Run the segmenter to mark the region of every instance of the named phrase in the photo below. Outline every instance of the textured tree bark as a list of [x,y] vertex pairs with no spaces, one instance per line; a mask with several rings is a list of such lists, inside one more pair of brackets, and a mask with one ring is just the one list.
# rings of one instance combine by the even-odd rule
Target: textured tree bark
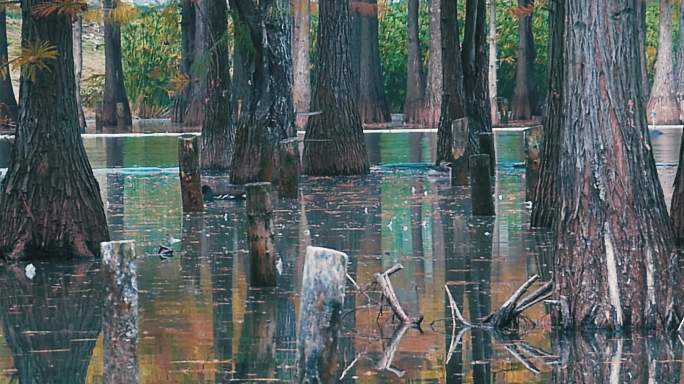
[[76,256],[93,256],[98,253],[100,242],[109,240],[109,235],[99,187],[90,167],[80,135],[75,93],[72,32],[70,16],[58,15],[35,19],[30,15],[33,6],[40,3],[34,0],[23,0],[22,5],[22,45],[26,46],[30,41],[44,41],[55,47],[58,53],[57,59],[44,61],[49,69],[37,71],[34,81],[27,76],[22,76],[20,97],[22,108],[19,119],[15,144],[7,172],[2,182],[0,197],[0,210],[3,216],[0,222],[0,254],[7,259],[42,257],[58,258]]
[[82,44],[82,39],[83,19],[82,15],[78,15],[74,18],[72,26],[73,30],[72,34],[73,36],[74,61],[75,83],[76,100],[79,119],[79,124],[83,133],[87,127],[87,126],[82,104],[81,101],[81,84],[83,63]]
[[106,292],[103,319],[104,361],[104,383],[137,383],[139,378],[137,349],[138,339],[138,288],[137,281],[135,243],[131,241],[120,241],[116,242],[104,242],[101,247],[103,275]]
[[105,12],[104,34],[105,52],[105,81],[103,97],[102,122],[105,127],[125,127],[129,128],[132,124],[132,118],[128,99],[125,88],[122,61],[120,26],[109,16],[116,8],[119,0],[103,0],[103,8]]
[[[675,297],[679,291],[680,273],[674,249],[672,228],[670,224],[652,153],[645,113],[641,102],[640,58],[637,23],[633,12],[620,12],[626,6],[623,0],[599,0],[589,3],[579,0],[565,1],[565,32],[564,56],[574,58],[564,61],[563,124],[560,135],[560,158],[557,182],[559,214],[555,227],[554,294],[556,299],[567,302],[567,311],[561,322],[565,328],[594,327],[608,329],[666,330],[677,326],[680,309]],[[630,7],[636,6],[636,0],[630,0]]]
[[680,113],[684,111],[683,105],[684,101],[684,33],[680,31],[684,31],[684,2],[680,2],[679,17],[678,17],[680,36],[677,47],[676,58],[675,80],[676,98],[680,109]]
[[183,135],[178,138],[178,147],[179,173],[181,189],[183,212],[196,212],[204,210],[204,205],[202,192],[199,159],[200,155],[198,141],[198,137],[194,135]]
[[432,128],[439,126],[442,103],[443,86],[444,74],[443,76],[442,45],[442,23],[441,14],[442,0],[429,0],[429,13],[430,17],[429,24],[430,35],[429,44],[429,52],[427,74],[427,80],[423,105],[422,118],[422,123],[425,127]]
[[256,287],[272,287],[276,286],[277,280],[277,273],[276,268],[277,256],[276,251],[273,245],[274,229],[273,220],[273,205],[271,197],[271,183],[267,182],[260,183],[250,183],[245,185],[247,198],[246,201],[246,210],[248,222],[248,232],[250,255],[250,285]]
[[204,112],[202,118],[202,125],[200,165],[203,170],[222,171],[230,171],[233,152],[235,131],[230,106],[230,92],[231,88],[227,23],[227,6],[225,0],[203,0],[207,21],[207,36],[210,46],[207,60],[208,64],[207,73],[205,78],[207,94],[204,105]]
[[[513,120],[530,120],[536,105],[536,101],[535,88],[530,79],[530,71],[534,70],[535,51],[532,27],[532,13],[523,13],[518,19],[519,42],[518,49],[518,58],[516,66],[516,84],[512,101],[512,106],[511,111]],[[534,5],[534,0],[518,0],[518,8],[525,8]]]
[[[186,95],[185,106],[183,121],[184,125],[188,127],[198,127],[202,124],[204,112],[204,103],[208,93],[206,77],[208,72],[206,66],[202,64],[209,56],[210,51],[209,34],[209,20],[210,16],[207,12],[206,6],[208,2],[203,0],[197,1],[191,1],[190,6],[195,10],[192,12],[188,11],[187,23],[190,24],[190,17],[194,16],[194,24],[188,26],[188,33],[182,37],[189,40],[182,43],[192,50],[187,53],[192,55],[188,74],[189,76],[189,82]],[[192,44],[190,45],[189,39],[192,39]]]
[[654,72],[654,79],[650,97],[646,109],[648,122],[651,124],[658,124],[663,125],[680,123],[680,113],[679,106],[676,100],[674,88],[675,84],[673,64],[672,21],[673,12],[672,9],[672,0],[660,0],[660,17],[658,47],[657,57]]
[[197,18],[195,6],[193,0],[181,0],[181,20],[180,24],[181,30],[181,74],[188,81],[178,89],[176,91],[172,116],[171,121],[177,123],[184,123],[192,87],[191,75],[195,54],[195,38]]
[[479,140],[479,133],[491,133],[490,104],[487,82],[488,78],[486,28],[486,7],[485,0],[466,0],[466,17],[462,56],[463,56],[463,71],[465,103],[465,113],[469,118],[468,154],[472,155],[480,153]]
[[422,66],[422,58],[419,37],[419,10],[420,0],[408,0],[407,28],[407,47],[408,57],[406,91],[406,97],[404,107],[404,122],[419,124],[422,122],[422,106],[424,97],[425,85]]
[[[16,125],[18,117],[18,108],[9,71],[8,70],[7,76],[0,77],[0,104],[2,107],[0,110],[0,117],[2,117],[4,121],[0,125],[0,127],[5,126],[9,127],[10,124]],[[8,55],[8,46],[6,24],[6,13],[4,7],[0,11],[0,58],[4,61],[9,60]]]
[[565,8],[561,0],[553,0],[547,3],[550,9],[549,16],[549,25],[550,35],[548,56],[549,60],[549,71],[547,101],[547,111],[544,122],[544,128],[541,152],[540,176],[535,190],[530,224],[534,227],[551,227],[556,214],[560,192],[556,190],[560,156],[560,144],[561,130],[563,126],[562,119],[564,118],[562,101],[563,89],[563,65],[565,34]]
[[[308,113],[310,108],[311,96],[311,70],[310,55],[311,43],[310,20],[310,0],[293,0],[294,29],[292,51],[294,73],[293,88],[293,101],[296,113]],[[296,122],[297,129],[304,129],[308,120],[307,116],[297,115]]]
[[352,9],[355,14],[355,21],[358,25],[359,31],[359,45],[354,44],[351,48],[359,50],[358,97],[359,113],[363,123],[379,123],[391,121],[391,116],[384,92],[384,84],[379,51],[378,18],[378,9],[377,0],[360,0],[352,2]]
[[[442,81],[441,111],[437,136],[438,136],[436,164],[445,161],[451,163],[454,159],[453,154],[455,142],[462,142],[459,138],[452,137],[452,122],[465,116],[464,107],[463,71],[459,47],[457,21],[457,5],[455,0],[432,0],[440,3],[440,10],[441,52],[443,76]],[[467,159],[466,146],[462,149]],[[470,130],[470,121],[468,126]]]
[[492,126],[499,125],[498,106],[498,78],[497,76],[498,68],[497,47],[496,0],[489,0],[489,26],[488,30],[489,58],[489,68],[488,79]]
[[319,4],[318,55],[318,63],[312,100],[312,110],[323,112],[318,115],[310,117],[307,125],[303,157],[304,173],[311,175],[344,175],[365,174],[369,173],[369,164],[358,106],[353,90],[350,48],[350,0],[321,0]]
[[232,82],[232,92],[234,121],[240,121],[243,111],[249,111],[252,95],[253,94],[252,87],[254,83],[255,57],[254,46],[251,40],[249,29],[245,16],[239,12],[232,10],[231,15],[234,27],[234,38]]
[[646,22],[647,4],[647,0],[638,0],[637,5],[635,9],[637,13],[639,39],[639,43],[641,67],[641,75],[643,95],[643,103],[645,106],[649,99],[650,88],[648,74],[646,50],[646,32],[647,26]]
[[253,82],[250,103],[243,108],[237,129],[231,179],[234,184],[240,184],[258,181],[277,181],[279,165],[277,151],[278,142],[287,138],[296,137],[295,116],[292,95],[292,70],[291,27],[289,13],[289,0],[277,0],[261,2],[257,5],[248,0],[233,0],[232,4],[245,22],[254,52],[254,68],[251,77]]

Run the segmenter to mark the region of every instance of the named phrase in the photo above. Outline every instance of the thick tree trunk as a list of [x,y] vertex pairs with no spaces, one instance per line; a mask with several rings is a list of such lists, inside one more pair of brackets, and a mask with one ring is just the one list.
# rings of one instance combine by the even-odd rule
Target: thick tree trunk
[[498,101],[497,103],[498,93],[497,74],[498,68],[497,47],[496,0],[489,0],[489,27],[488,31],[489,57],[489,70],[488,77],[489,93],[492,125],[494,126],[499,124],[498,107]]
[[480,154],[479,133],[491,133],[490,102],[488,91],[488,68],[486,32],[486,0],[466,0],[466,17],[463,47],[463,70],[465,105],[465,114],[469,118],[468,155]]
[[81,84],[83,63],[82,42],[83,19],[81,15],[75,17],[72,25],[73,29],[73,39],[75,83],[76,99],[79,122],[82,131],[85,132],[87,125],[81,101]]
[[32,7],[41,2],[33,0],[23,0],[22,5],[22,45],[26,46],[29,42],[44,41],[54,47],[58,53],[57,58],[43,60],[48,69],[37,71],[34,79],[22,75],[21,93],[20,97],[22,108],[19,118],[16,140],[9,166],[1,187],[0,210],[3,216],[0,222],[0,252],[5,259],[16,259],[45,256],[53,258],[75,256],[92,256],[98,253],[100,242],[109,240],[109,235],[98,184],[93,174],[81,139],[75,93],[72,32],[70,16],[58,14],[38,19],[31,17]]
[[646,108],[648,123],[653,124],[666,125],[680,123],[680,114],[679,107],[676,100],[674,89],[673,51],[672,34],[672,19],[673,13],[671,0],[660,0],[660,17],[658,48],[653,85],[648,103]]
[[254,50],[254,68],[251,77],[253,82],[250,102],[241,113],[236,136],[231,178],[232,182],[238,184],[259,181],[276,181],[279,166],[276,153],[278,144],[281,140],[291,137],[296,137],[295,118],[292,94],[291,22],[289,16],[289,0],[276,0],[255,4],[247,0],[233,0],[232,5],[245,21]]
[[[645,113],[641,103],[640,58],[637,23],[634,12],[619,13],[625,6],[624,0],[598,0],[588,3],[582,0],[565,1],[565,32],[564,57],[573,59],[564,61],[563,124],[560,135],[561,158],[557,172],[560,210],[555,228],[557,246],[554,263],[555,297],[569,308],[560,319],[562,326],[572,328],[595,327],[613,329],[666,329],[677,325],[679,308],[675,305],[675,292],[679,290],[679,269],[673,243],[673,236],[652,153]],[[635,6],[637,0],[630,0],[631,6]]]
[[[185,103],[185,108],[183,122],[186,127],[196,127],[201,126],[204,119],[205,103],[208,93],[206,78],[208,74],[206,66],[202,64],[210,54],[209,31],[209,20],[211,16],[207,12],[206,7],[207,1],[192,1],[191,5],[194,9],[194,13],[188,12],[188,23],[190,23],[189,19],[193,13],[195,19],[193,27],[188,26],[189,32],[186,39],[192,39],[192,51],[187,51],[193,55],[190,65],[189,80]],[[183,44],[190,44],[189,40]],[[187,36],[183,36],[184,41]]]
[[112,19],[110,15],[116,8],[119,0],[103,0],[103,7],[105,11],[104,35],[105,51],[105,81],[103,98],[102,119],[102,124],[107,127],[130,127],[132,124],[132,118],[128,99],[125,88],[122,61],[120,26]]
[[321,111],[321,114],[310,117],[307,127],[303,157],[304,172],[310,175],[342,175],[365,174],[369,172],[369,164],[357,102],[353,92],[350,47],[350,0],[321,0],[319,4],[318,55],[318,64],[316,68],[316,78],[312,101],[312,111]]
[[[11,77],[8,70],[7,76],[0,76],[0,117],[2,120],[0,123],[0,128],[12,124],[16,124],[18,117],[18,108],[12,84]],[[0,58],[6,62],[8,59],[8,46],[6,24],[6,13],[4,7],[0,11]]]
[[192,84],[191,79],[191,72],[195,56],[195,39],[197,18],[196,13],[196,8],[192,0],[181,0],[181,71],[180,75],[187,81],[179,87],[176,91],[172,116],[172,121],[176,123],[184,123],[186,112],[188,107]]
[[378,9],[377,0],[361,0],[352,2],[352,8],[356,16],[356,21],[359,25],[360,31],[360,41],[358,46],[352,46],[352,49],[359,49],[359,92],[358,97],[359,113],[363,123],[379,123],[391,121],[391,116],[384,92],[384,84],[379,49],[378,20]]
[[[516,68],[516,84],[512,104],[512,120],[529,120],[531,117],[536,104],[535,88],[531,81],[531,73],[534,69],[535,51],[532,27],[532,14],[525,12],[518,17],[519,23],[519,35],[518,58]],[[518,0],[518,7],[522,9],[534,5],[534,0]]]
[[565,30],[565,8],[561,0],[553,0],[548,3],[549,9],[549,27],[550,35],[548,53],[549,66],[547,102],[547,112],[545,117],[541,156],[540,175],[535,191],[530,224],[534,227],[551,227],[558,208],[559,192],[557,188],[557,172],[559,168],[560,154],[560,144],[561,130],[563,126],[563,77]]
[[[305,113],[309,112],[311,97],[311,73],[310,54],[311,44],[310,21],[310,0],[293,0],[294,30],[292,47],[293,51],[292,55],[293,59],[294,76],[293,85],[293,101],[296,113]],[[298,129],[304,129],[308,118],[305,116],[298,115],[296,119],[296,125]]]
[[429,24],[430,35],[429,44],[429,53],[427,73],[427,81],[423,105],[422,118],[422,123],[425,127],[432,128],[439,126],[442,103],[443,87],[444,73],[443,75],[442,46],[442,23],[441,14],[442,0],[429,0],[429,13],[430,17]]
[[234,10],[231,12],[234,28],[234,46],[232,89],[232,104],[234,121],[239,121],[243,111],[249,111],[253,89],[252,91],[255,61],[254,48],[251,39],[247,22],[239,12]]
[[404,109],[404,121],[408,123],[421,123],[421,115],[425,86],[422,65],[422,59],[419,35],[419,10],[420,0],[408,0],[407,31],[407,46],[408,56],[407,71],[406,94]]
[[[452,122],[464,116],[464,106],[463,71],[458,39],[457,16],[457,2],[453,0],[432,0],[440,3],[441,24],[440,25],[442,69],[443,70],[442,85],[441,108],[439,124],[436,163],[451,162],[455,159],[453,151],[457,150],[454,146],[454,141],[465,143],[466,141],[459,138],[454,138],[452,134]],[[461,151],[467,157],[465,144]]]
[[231,116],[230,99],[230,91],[231,87],[227,26],[227,6],[225,0],[203,0],[207,19],[207,31],[210,48],[207,59],[208,65],[206,79],[207,96],[205,101],[202,125],[200,166],[203,170],[226,171],[230,169],[233,151],[234,139],[233,121]]
[[680,108],[680,112],[684,112],[682,108],[684,101],[684,2],[680,1],[679,18],[678,16],[679,28],[679,36],[676,55],[676,61],[675,80],[676,98]]

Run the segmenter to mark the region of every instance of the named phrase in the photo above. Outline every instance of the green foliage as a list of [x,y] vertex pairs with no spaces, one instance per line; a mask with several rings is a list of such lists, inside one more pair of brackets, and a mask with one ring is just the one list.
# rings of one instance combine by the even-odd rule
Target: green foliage
[[102,101],[103,97],[104,82],[105,78],[103,74],[96,74],[83,79],[81,83],[81,101],[84,108],[95,109],[98,103]]

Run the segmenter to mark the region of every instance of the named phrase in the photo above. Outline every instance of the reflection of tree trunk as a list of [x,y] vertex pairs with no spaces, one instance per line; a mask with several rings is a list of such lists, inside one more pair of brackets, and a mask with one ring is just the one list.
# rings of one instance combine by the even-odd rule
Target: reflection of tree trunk
[[235,378],[239,380],[270,379],[275,378],[276,363],[275,359],[276,347],[277,311],[277,300],[274,294],[265,290],[250,291],[250,297],[247,306],[241,332],[235,372]]
[[421,123],[421,112],[425,87],[423,74],[421,49],[419,35],[419,0],[408,0],[407,28],[407,45],[408,57],[406,91],[406,95],[404,107],[404,121],[410,123]]
[[115,138],[105,139],[106,165],[109,170],[106,175],[107,189],[107,219],[111,237],[117,240],[127,238],[124,236],[125,208],[125,175],[119,170],[114,170],[111,168],[123,166],[122,161],[123,143],[121,139]]
[[81,383],[85,381],[94,348],[102,326],[102,304],[104,300],[104,291],[100,277],[100,261],[80,264],[71,263],[58,265],[42,264],[37,266],[35,277],[31,281],[25,277],[23,268],[12,266],[3,269],[0,273],[0,316],[2,320],[4,338],[12,353],[13,363],[19,383]]
[[[516,69],[516,84],[511,108],[513,120],[529,120],[531,117],[536,106],[535,88],[532,82],[531,75],[534,70],[535,51],[532,27],[532,13],[523,12],[518,18],[519,26],[519,38],[518,55]],[[534,0],[518,0],[518,8],[524,8],[534,5]]]
[[663,125],[680,123],[680,114],[679,107],[675,98],[674,85],[673,54],[672,31],[672,18],[673,14],[672,5],[672,0],[660,0],[659,30],[658,49],[654,72],[654,79],[649,100],[646,109],[648,122],[651,124],[659,124]]
[[200,245],[203,240],[204,223],[204,214],[193,214],[191,215],[183,215],[182,227],[181,229],[180,256],[181,273],[187,289],[192,293],[200,292],[200,268],[201,264],[200,260],[201,254],[200,249]]

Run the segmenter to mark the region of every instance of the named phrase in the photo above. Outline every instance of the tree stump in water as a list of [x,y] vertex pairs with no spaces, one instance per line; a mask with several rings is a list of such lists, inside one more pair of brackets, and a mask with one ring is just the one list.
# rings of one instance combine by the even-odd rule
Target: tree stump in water
[[475,216],[495,216],[495,210],[492,192],[492,188],[490,170],[490,160],[489,155],[483,154],[470,156],[470,172],[471,188],[472,214]]
[[138,291],[136,273],[134,241],[101,242],[102,268],[106,292],[103,314],[104,362],[104,383],[138,383],[138,377],[137,338],[138,334]]
[[480,149],[481,154],[489,155],[490,163],[490,172],[493,177],[496,173],[496,162],[494,134],[490,132],[485,133],[479,133]]
[[194,135],[181,135],[178,140],[179,177],[180,177],[183,212],[194,212],[203,211],[204,205],[201,188],[201,181],[199,161],[199,152],[198,137]]
[[468,160],[466,154],[469,121],[467,117],[452,121],[452,150],[453,158],[451,166],[451,182],[452,186],[464,186],[468,185]]
[[250,258],[250,282],[251,286],[260,287],[271,287],[276,286],[277,275],[276,268],[276,254],[273,243],[273,206],[271,196],[271,183],[265,182],[261,183],[251,183],[245,185],[246,193],[246,211],[248,222],[248,231]]
[[335,375],[337,366],[336,355],[337,341],[341,325],[341,311],[344,302],[348,256],[344,253],[329,249],[316,247],[307,247],[303,275],[301,298],[298,348],[298,382],[303,383],[330,383],[337,382]]
[[300,165],[299,142],[297,137],[293,137],[281,141],[279,147],[279,167],[278,190],[281,197],[290,198],[298,198],[298,185],[300,170]]
[[535,201],[535,194],[536,188],[540,175],[541,157],[540,157],[543,134],[542,126],[536,126],[527,129],[524,133],[524,144],[526,172],[526,201]]

